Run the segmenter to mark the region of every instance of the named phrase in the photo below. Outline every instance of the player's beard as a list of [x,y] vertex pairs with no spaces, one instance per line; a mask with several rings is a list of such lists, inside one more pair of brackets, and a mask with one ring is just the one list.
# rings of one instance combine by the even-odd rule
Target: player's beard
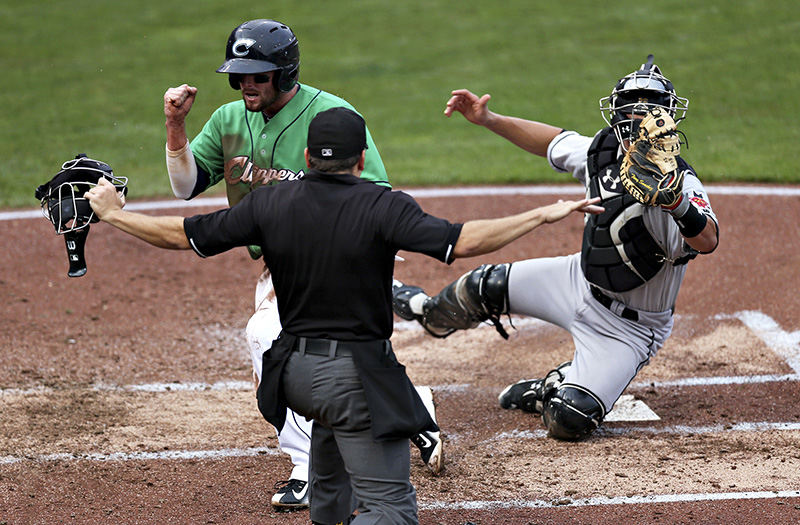
[[264,112],[278,100],[278,93],[274,90],[266,94],[259,92],[259,96],[254,99],[250,99],[243,93],[243,99],[247,110],[253,112]]

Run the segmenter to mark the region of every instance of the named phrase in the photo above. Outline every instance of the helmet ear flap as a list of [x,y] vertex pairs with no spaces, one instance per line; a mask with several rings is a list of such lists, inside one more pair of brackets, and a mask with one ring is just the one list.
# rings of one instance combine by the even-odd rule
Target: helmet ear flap
[[273,77],[273,82],[276,89],[281,92],[287,92],[291,91],[297,83],[297,79],[299,71],[299,64],[290,69],[288,68],[284,68],[276,71]]

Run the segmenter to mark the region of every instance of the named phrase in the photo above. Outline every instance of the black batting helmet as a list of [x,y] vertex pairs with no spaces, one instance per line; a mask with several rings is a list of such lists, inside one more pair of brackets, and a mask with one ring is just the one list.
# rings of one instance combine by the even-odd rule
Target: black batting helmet
[[282,92],[288,92],[296,85],[299,69],[299,48],[297,38],[289,27],[277,21],[265,19],[258,19],[245,22],[234,29],[229,36],[226,48],[226,60],[216,71],[220,73],[228,73],[231,86],[238,90],[240,86],[233,74],[253,74],[276,70],[273,80],[275,88]]

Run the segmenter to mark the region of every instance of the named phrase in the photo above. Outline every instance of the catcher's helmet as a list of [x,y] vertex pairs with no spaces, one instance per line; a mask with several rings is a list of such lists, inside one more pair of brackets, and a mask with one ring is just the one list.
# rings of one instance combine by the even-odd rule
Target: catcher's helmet
[[92,222],[98,222],[90,203],[83,195],[97,184],[101,178],[106,178],[124,195],[127,191],[127,178],[115,176],[110,166],[103,162],[89,158],[84,154],[79,154],[74,158],[63,163],[59,172],[48,182],[39,186],[35,191],[35,197],[40,200],[44,215],[54,226],[57,234],[64,236],[69,262],[68,277],[81,277],[88,271],[84,254],[84,246]]
[[615,135],[619,141],[628,140],[632,142],[635,138],[637,127],[634,123],[637,117],[643,117],[651,108],[660,107],[665,110],[678,122],[684,118],[688,108],[688,99],[677,96],[671,81],[661,74],[660,68],[653,63],[654,58],[652,54],[647,56],[647,61],[637,70],[621,78],[616,84],[610,96],[600,99],[600,105],[601,113],[606,123],[614,128]]
[[98,222],[89,202],[84,196],[86,192],[97,184],[100,178],[107,178],[120,191],[127,192],[127,178],[115,176],[110,166],[103,162],[89,158],[84,154],[79,154],[74,158],[63,163],[59,172],[48,182],[39,186],[35,192],[35,197],[40,200],[44,215],[53,223],[57,234],[61,234],[86,228],[92,222]]
[[289,27],[277,21],[264,19],[246,21],[231,32],[226,47],[226,60],[216,71],[220,73],[228,73],[230,86],[237,90],[241,88],[233,74],[253,74],[271,71],[277,71],[273,78],[273,83],[276,89],[282,92],[288,92],[296,85],[299,69],[299,48],[297,38]]

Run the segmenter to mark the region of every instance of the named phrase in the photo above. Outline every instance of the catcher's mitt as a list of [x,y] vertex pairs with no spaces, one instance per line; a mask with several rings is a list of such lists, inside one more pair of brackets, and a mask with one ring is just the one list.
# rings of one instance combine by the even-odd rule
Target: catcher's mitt
[[625,154],[620,169],[620,180],[626,191],[638,201],[647,206],[661,206],[668,208],[675,206],[681,199],[683,176],[678,170],[676,158],[680,151],[680,142],[676,129],[676,123],[668,113],[658,108],[653,108],[639,123],[638,137],[629,147]]

